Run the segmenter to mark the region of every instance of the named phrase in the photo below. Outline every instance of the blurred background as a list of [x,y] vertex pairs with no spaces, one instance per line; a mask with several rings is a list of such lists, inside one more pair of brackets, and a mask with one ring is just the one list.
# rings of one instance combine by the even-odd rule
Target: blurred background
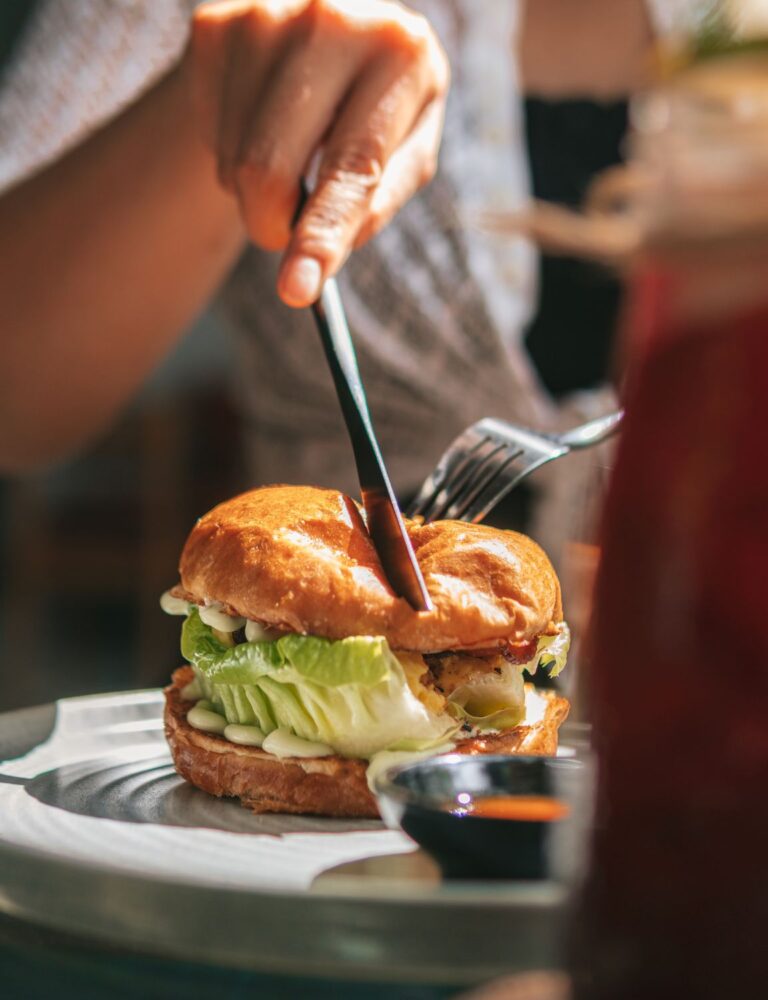
[[0,710],[41,703],[63,696],[164,684],[178,661],[179,623],[160,612],[158,597],[176,582],[179,551],[195,519],[220,500],[247,487],[238,420],[231,397],[232,344],[213,315],[205,315],[117,422],[88,452],[41,474],[3,479],[0,487],[2,583],[0,614]]

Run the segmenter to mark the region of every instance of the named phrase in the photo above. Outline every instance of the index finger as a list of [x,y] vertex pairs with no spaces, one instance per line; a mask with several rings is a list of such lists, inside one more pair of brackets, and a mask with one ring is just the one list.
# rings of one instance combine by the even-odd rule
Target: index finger
[[291,306],[306,306],[317,298],[323,281],[337,271],[353,246],[358,233],[367,221],[372,199],[390,157],[410,132],[426,107],[438,98],[445,88],[431,63],[410,53],[392,61],[392,57],[378,60],[364,72],[326,141],[319,168],[317,184],[295,226],[281,269],[278,286],[281,297]]

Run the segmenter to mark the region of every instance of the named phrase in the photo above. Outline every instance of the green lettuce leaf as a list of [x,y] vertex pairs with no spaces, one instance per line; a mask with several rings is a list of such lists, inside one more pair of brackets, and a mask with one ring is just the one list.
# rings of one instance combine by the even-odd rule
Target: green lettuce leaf
[[539,639],[532,672],[538,666],[546,669],[551,677],[557,677],[565,667],[572,637],[567,623],[564,621],[559,624],[560,632],[554,636],[544,636]]
[[335,642],[321,638],[287,635],[273,642],[247,642],[226,647],[201,620],[195,608],[185,622],[182,632],[182,653],[193,666],[207,698],[214,702],[231,724],[258,725],[266,734],[282,726],[303,739],[325,743],[344,756],[368,758],[381,750],[422,750],[441,744],[458,728],[451,715],[434,716],[411,692],[402,667],[383,637],[356,636]]
[[482,675],[452,692],[449,702],[449,710],[463,721],[468,721],[481,730],[493,729],[498,730],[513,728],[524,721],[526,713],[523,670],[532,674],[540,667],[546,669],[552,677],[557,676],[565,666],[570,645],[570,632],[567,624],[561,621],[559,634],[552,636],[544,636],[539,639],[535,654],[527,664],[508,664],[502,667],[499,673],[493,671]]
[[490,671],[453,691],[450,696],[449,708],[457,717],[470,722],[479,729],[509,729],[519,725],[525,718],[525,691],[522,671],[524,666],[508,663],[498,672]]
[[291,667],[302,677],[324,686],[355,684],[373,685],[385,679],[388,673],[390,652],[386,640],[380,637],[350,637],[336,642],[316,637],[288,634],[275,641],[243,642],[230,647],[220,641],[209,626],[203,623],[195,607],[183,624],[181,647],[183,656],[206,673],[210,680],[220,683],[250,683],[281,668]]

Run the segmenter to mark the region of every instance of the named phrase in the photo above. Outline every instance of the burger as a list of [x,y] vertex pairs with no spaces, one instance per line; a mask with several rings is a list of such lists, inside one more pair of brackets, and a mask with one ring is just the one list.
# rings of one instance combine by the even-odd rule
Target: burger
[[235,797],[255,812],[305,813],[341,817],[375,817],[379,814],[370,784],[378,770],[413,757],[447,753],[555,753],[558,727],[568,713],[568,701],[551,691],[540,692],[524,682],[524,672],[544,668],[553,676],[564,666],[569,640],[557,577],[545,553],[524,534],[455,521],[405,523],[435,608],[419,613],[391,590],[365,526],[363,513],[354,501],[336,490],[280,485],[252,490],[219,505],[196,522],[180,559],[180,583],[160,599],[165,611],[184,616],[180,649],[188,665],[176,671],[166,693],[165,730],[178,774],[212,795]]

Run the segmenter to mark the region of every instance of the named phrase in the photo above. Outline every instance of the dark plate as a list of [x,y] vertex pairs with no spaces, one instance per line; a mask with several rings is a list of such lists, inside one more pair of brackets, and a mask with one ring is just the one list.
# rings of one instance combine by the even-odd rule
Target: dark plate
[[[185,785],[173,772],[162,733],[162,693],[153,691],[65,699],[56,706],[56,726],[51,734],[53,708],[0,716],[0,915],[52,935],[65,932],[102,949],[118,948],[163,960],[188,961],[267,974],[298,974],[359,981],[472,985],[502,973],[534,968],[556,968],[563,960],[562,940],[568,893],[560,882],[441,882],[428,864],[416,864],[406,838],[372,821],[349,822],[309,817],[254,816],[233,802],[215,799]],[[562,742],[575,753],[584,735],[569,728]],[[283,994],[315,996],[312,990]]]

